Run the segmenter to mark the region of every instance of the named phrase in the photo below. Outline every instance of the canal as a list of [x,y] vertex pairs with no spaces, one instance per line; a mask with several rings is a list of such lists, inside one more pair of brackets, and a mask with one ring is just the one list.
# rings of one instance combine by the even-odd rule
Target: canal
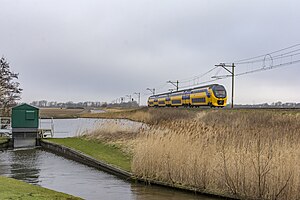
[[166,188],[154,186],[146,186],[142,184],[134,184],[118,178],[112,175],[64,158],[40,149],[26,149],[24,150],[16,150],[0,152],[0,175],[10,177],[47,188],[66,193],[81,197],[85,199],[114,199],[131,200],[135,199],[142,200],[163,200],[167,199],[178,200],[182,199],[193,200],[213,200],[213,198],[206,197],[178,191]]
[[[179,199],[196,200],[212,200],[216,198],[202,196],[162,187],[154,186],[146,186],[143,184],[137,184],[126,181],[109,174],[54,154],[40,149],[24,149],[22,150],[0,151],[0,175],[10,177],[47,188],[66,193],[86,199],[118,199],[131,200],[135,199],[142,200],[159,200],[170,199],[175,200]],[[91,131],[96,127],[108,122],[113,122],[132,127],[140,128],[143,124],[126,120],[87,119],[82,119],[54,119],[54,137],[64,138],[65,137],[72,137],[80,134],[86,131]],[[40,124],[45,127],[49,126],[46,119]]]

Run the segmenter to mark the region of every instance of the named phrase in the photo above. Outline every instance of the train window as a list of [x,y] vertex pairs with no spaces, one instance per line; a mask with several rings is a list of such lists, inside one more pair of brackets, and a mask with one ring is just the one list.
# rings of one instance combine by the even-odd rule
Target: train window
[[216,97],[219,98],[225,98],[226,96],[226,91],[224,87],[220,85],[213,87],[213,91]]
[[172,100],[172,104],[181,104],[181,100]]
[[190,95],[186,95],[182,96],[182,98],[183,100],[190,99]]
[[206,90],[202,90],[204,89],[200,90],[195,90],[191,92],[193,93],[197,93],[206,92]]
[[192,98],[192,103],[205,103],[206,101],[206,99],[204,98],[194,98],[193,100]]

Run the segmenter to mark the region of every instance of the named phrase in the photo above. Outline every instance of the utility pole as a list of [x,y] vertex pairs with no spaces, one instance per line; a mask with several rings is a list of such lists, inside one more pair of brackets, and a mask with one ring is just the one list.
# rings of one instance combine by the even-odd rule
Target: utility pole
[[154,96],[155,94],[155,88],[151,89],[149,88],[145,89],[151,91]]
[[131,95],[127,95],[125,96],[129,97],[129,102],[132,101]]
[[176,91],[178,91],[179,87],[179,81],[178,80],[175,82],[171,81],[167,81],[167,83],[169,83],[176,87]]
[[[232,79],[232,83],[231,88],[232,89],[231,96],[231,108],[235,107],[234,106],[234,70],[235,66],[233,62],[232,65],[226,65],[225,63],[221,63],[217,65],[214,66],[219,66],[221,67],[231,74]],[[231,71],[227,68],[231,68],[230,67],[232,68]],[[213,77],[216,78],[218,77]]]
[[134,93],[135,94],[138,96],[138,104],[140,107],[140,92],[136,93],[138,92]]

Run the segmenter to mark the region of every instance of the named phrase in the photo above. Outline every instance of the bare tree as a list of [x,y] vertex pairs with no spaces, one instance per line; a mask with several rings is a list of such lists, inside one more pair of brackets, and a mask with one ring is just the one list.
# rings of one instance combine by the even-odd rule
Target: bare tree
[[8,115],[9,113],[9,109],[13,106],[15,105],[17,100],[20,100],[21,97],[20,97],[22,90],[19,86],[20,84],[17,82],[13,80],[18,79],[18,73],[14,73],[10,71],[10,67],[9,64],[3,56],[0,60],[0,115]]

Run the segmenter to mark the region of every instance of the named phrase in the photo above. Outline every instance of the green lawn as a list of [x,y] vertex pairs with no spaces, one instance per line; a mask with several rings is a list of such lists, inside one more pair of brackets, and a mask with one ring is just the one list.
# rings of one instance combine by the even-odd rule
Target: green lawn
[[47,139],[48,141],[63,145],[73,149],[77,150],[94,158],[97,160],[103,161],[107,163],[115,166],[119,168],[130,172],[131,170],[131,161],[130,156],[127,155],[123,153],[120,149],[115,146],[107,144],[105,144],[99,141],[90,140],[83,138],[58,138],[52,139],[54,138],[50,139]]
[[3,199],[9,199],[30,200],[69,200],[82,199],[77,197],[76,197],[62,193],[51,190],[37,186],[33,185],[20,181],[10,178],[0,176],[0,198]]

